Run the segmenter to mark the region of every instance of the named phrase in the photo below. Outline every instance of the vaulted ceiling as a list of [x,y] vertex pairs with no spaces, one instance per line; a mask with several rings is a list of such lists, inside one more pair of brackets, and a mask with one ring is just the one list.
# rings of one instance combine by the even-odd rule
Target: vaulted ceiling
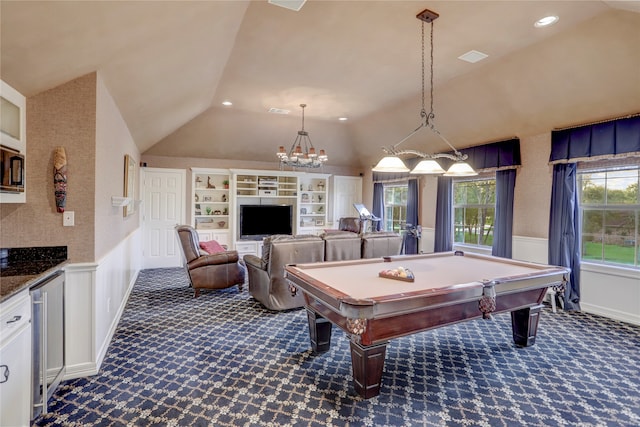
[[[515,136],[535,135],[556,128],[640,111],[640,2],[584,1],[309,1],[297,12],[261,1],[80,1],[1,1],[1,78],[28,97],[97,70],[119,108],[141,153],[160,155],[265,161],[274,159],[277,145],[289,146],[300,128],[300,103],[307,104],[305,125],[316,147],[328,150],[331,164],[368,166],[381,156],[380,147],[395,144],[420,123],[421,93],[420,21],[414,16],[426,7],[441,15],[434,23],[434,106],[438,128],[459,148]],[[431,134],[417,135],[404,143],[406,147],[434,152],[448,148]],[[457,58],[472,49],[489,55],[485,60],[472,64]],[[555,25],[540,30],[532,25],[537,19],[550,14],[561,17]],[[289,116],[269,113],[271,107],[290,110]],[[429,79],[426,75],[427,106],[429,110]],[[233,101],[233,107],[223,107],[223,100]]]

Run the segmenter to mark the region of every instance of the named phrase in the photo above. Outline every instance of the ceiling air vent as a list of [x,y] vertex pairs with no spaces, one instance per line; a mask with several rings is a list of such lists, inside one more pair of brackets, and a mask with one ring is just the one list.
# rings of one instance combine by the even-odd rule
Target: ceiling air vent
[[290,113],[290,110],[283,109],[271,107],[268,111],[269,113],[278,114],[285,114],[285,115]]
[[307,0],[268,0],[268,3],[288,9],[292,10],[297,12],[298,11],[302,8],[306,1]]
[[478,62],[488,57],[488,55],[481,52],[474,50],[472,50],[458,57],[458,59],[460,59],[467,62],[474,63]]

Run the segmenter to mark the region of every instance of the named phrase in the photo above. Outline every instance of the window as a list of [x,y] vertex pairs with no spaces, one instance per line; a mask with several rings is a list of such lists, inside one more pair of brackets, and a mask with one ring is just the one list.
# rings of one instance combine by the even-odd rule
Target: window
[[399,184],[384,184],[384,230],[389,231],[399,232],[403,231],[406,223],[407,207],[407,201],[408,187],[407,183],[403,183]]
[[582,260],[625,265],[639,267],[639,233],[640,199],[638,188],[640,180],[640,168],[633,167],[625,169],[615,169],[585,170],[578,173],[578,184],[581,217],[582,221]]
[[484,246],[493,246],[493,232],[495,212],[496,179],[463,180],[453,182],[454,234],[454,243],[460,243]]

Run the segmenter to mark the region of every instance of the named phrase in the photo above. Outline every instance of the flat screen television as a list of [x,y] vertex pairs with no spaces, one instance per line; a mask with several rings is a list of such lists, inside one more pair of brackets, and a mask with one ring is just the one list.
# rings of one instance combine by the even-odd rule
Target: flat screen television
[[257,240],[270,235],[277,234],[292,234],[292,219],[293,207],[290,205],[240,205],[240,238]]

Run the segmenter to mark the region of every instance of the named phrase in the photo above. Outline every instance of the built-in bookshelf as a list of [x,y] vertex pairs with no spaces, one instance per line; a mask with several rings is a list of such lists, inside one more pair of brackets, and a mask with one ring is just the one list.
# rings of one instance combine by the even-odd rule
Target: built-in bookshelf
[[327,223],[328,215],[329,174],[310,173],[304,172],[200,168],[192,168],[191,199],[189,204],[191,212],[191,223],[198,233],[201,241],[215,240],[231,249],[235,249],[244,254],[248,253],[259,254],[261,242],[240,239],[240,205],[288,205],[292,207],[292,234],[319,234],[332,225]]
[[220,169],[206,169],[192,168],[192,197],[191,201],[192,223],[199,235],[201,241],[216,240],[221,244],[228,246],[231,242],[229,233],[232,217],[232,209],[230,185],[230,175],[228,170]]
[[328,180],[329,175],[321,174],[304,174],[299,177],[298,214],[298,234],[317,234],[327,227],[327,202]]

